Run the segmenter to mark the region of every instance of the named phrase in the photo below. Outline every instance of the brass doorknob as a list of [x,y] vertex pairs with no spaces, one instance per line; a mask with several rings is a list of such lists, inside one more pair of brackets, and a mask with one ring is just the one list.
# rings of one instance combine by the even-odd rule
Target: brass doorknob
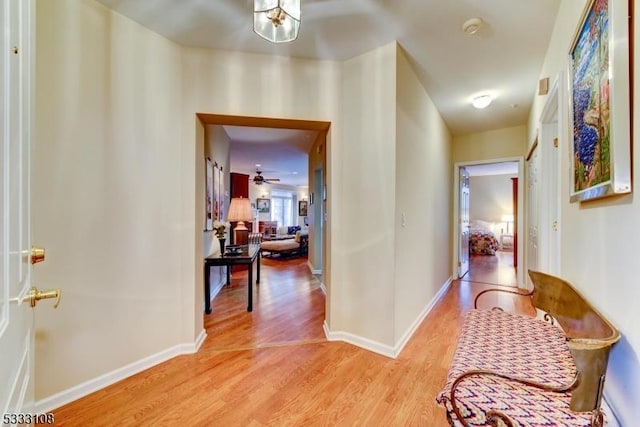
[[58,289],[43,291],[38,290],[36,287],[32,287],[25,297],[25,299],[29,299],[31,307],[35,307],[38,301],[42,299],[50,299],[55,298],[56,300],[53,307],[57,308],[60,302],[61,295],[61,291],[62,290]]
[[45,249],[40,247],[32,246],[31,255],[31,264],[34,264],[45,261]]

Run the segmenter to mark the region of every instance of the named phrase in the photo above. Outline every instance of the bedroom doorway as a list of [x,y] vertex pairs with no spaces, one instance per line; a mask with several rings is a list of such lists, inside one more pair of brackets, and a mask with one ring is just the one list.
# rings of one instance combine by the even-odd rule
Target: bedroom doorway
[[[506,158],[479,162],[469,162],[462,164],[456,164],[455,203],[456,226],[455,233],[455,267],[456,277],[471,281],[477,281],[499,285],[520,286],[523,282],[522,269],[517,269],[522,252],[517,238],[522,225],[521,210],[517,207],[522,205],[522,176],[523,171],[522,158]],[[468,255],[468,272],[464,273],[463,265]],[[463,180],[468,180],[468,186],[463,186]],[[466,221],[460,221],[464,216]]]

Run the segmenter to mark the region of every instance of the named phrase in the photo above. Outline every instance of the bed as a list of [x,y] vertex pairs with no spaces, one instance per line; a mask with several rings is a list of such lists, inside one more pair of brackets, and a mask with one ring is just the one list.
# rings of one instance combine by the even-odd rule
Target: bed
[[495,255],[500,246],[493,229],[493,224],[485,221],[473,221],[470,225],[469,249],[471,254],[486,255]]

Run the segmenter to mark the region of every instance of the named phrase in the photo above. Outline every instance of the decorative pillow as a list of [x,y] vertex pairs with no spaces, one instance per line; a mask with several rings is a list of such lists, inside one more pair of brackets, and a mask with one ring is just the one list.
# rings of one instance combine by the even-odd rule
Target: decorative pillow
[[294,234],[302,228],[299,226],[290,226],[289,225],[287,234],[292,235]]

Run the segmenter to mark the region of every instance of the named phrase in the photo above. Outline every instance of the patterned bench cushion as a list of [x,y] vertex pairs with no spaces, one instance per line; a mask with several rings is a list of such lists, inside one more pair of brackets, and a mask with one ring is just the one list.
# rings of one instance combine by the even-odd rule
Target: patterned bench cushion
[[[576,368],[564,335],[561,330],[541,320],[497,310],[472,310],[466,314],[458,344],[445,386],[436,399],[439,405],[445,407],[453,425],[460,426],[450,401],[451,386],[460,375],[471,370],[486,370],[552,387],[562,387],[572,383],[576,373]],[[569,410],[571,392],[561,393],[546,391],[502,378],[484,375],[467,377],[460,382],[456,390],[456,403],[467,423],[476,426],[488,426],[485,414],[490,410],[496,410],[508,416],[517,426],[554,426],[561,425],[590,426],[592,413],[577,413]]]

